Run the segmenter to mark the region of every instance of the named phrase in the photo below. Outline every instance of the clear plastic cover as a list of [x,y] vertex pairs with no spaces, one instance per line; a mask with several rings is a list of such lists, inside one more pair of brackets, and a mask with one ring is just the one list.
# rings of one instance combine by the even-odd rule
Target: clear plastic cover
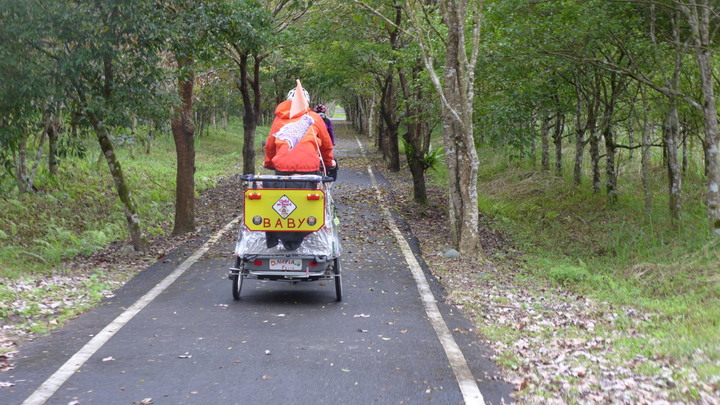
[[[338,257],[341,253],[341,245],[338,233],[338,226],[339,222],[335,214],[334,204],[327,188],[324,184],[323,187],[326,193],[326,203],[325,212],[326,224],[318,231],[312,232],[305,236],[299,248],[292,250],[286,250],[281,242],[271,248],[267,248],[266,236],[266,232],[262,231],[251,231],[240,221],[241,223],[235,250],[236,256],[255,255],[302,255],[325,256],[332,258]],[[271,179],[263,179],[267,181]]]

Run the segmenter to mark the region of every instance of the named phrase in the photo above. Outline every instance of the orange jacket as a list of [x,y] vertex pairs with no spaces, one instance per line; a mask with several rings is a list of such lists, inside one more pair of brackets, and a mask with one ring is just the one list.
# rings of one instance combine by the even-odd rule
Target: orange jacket
[[[306,113],[309,118],[303,118],[305,114],[298,114],[294,117],[290,117],[291,100],[287,100],[280,103],[275,110],[275,118],[265,145],[264,167],[285,172],[296,172],[305,173],[314,172],[322,169],[320,163],[321,155],[326,167],[330,168],[333,164],[333,144],[323,120],[317,113],[310,111]],[[294,123],[300,125],[299,121],[305,120],[307,124],[311,123],[309,119],[313,120],[307,131],[295,142],[286,140],[283,136],[275,137],[287,124]]]

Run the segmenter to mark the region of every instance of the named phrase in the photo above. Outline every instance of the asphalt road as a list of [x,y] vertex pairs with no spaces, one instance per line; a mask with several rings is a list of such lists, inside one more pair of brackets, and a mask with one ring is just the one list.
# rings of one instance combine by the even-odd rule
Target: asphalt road
[[[332,189],[341,221],[344,300],[336,303],[333,282],[289,283],[245,280],[240,301],[233,301],[227,272],[232,263],[236,227],[221,237],[197,261],[123,325],[85,361],[47,395],[47,404],[315,404],[455,404],[483,402],[463,396],[453,367],[428,316],[413,275],[374,193],[367,168],[359,166],[361,151],[354,135],[344,125],[336,125],[338,136],[337,154],[341,165],[340,179]],[[11,388],[0,388],[0,404],[21,404],[95,336],[194,253],[204,241],[191,242],[142,272],[103,305],[70,322],[50,336],[26,343],[15,361],[16,368],[0,377],[16,384]],[[444,304],[443,291],[419,260],[444,322],[460,350],[486,403],[510,402],[511,386],[498,380],[487,348],[469,330],[473,326],[456,310]],[[393,219],[417,255],[416,244],[400,219]],[[379,189],[384,190],[382,178],[378,176]]]

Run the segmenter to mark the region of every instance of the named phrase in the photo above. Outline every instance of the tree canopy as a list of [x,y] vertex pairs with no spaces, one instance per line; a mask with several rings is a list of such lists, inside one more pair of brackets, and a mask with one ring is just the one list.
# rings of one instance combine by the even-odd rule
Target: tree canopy
[[[587,176],[589,187],[615,201],[623,186],[617,161],[624,151],[640,149],[646,166],[658,155],[668,170],[669,215],[680,221],[683,208],[683,171],[695,160],[705,182],[709,230],[720,234],[720,176],[717,163],[718,7],[717,0],[624,2],[586,1],[540,2],[523,1],[315,0],[282,0],[263,2],[252,0],[195,1],[0,1],[0,71],[5,79],[0,84],[0,161],[5,169],[2,189],[31,190],[28,152],[44,148],[45,135],[57,119],[69,124],[58,128],[90,127],[104,143],[102,134],[144,122],[167,122],[183,100],[176,86],[189,77],[195,85],[190,93],[202,108],[192,113],[202,126],[206,116],[241,116],[244,122],[244,171],[254,171],[255,126],[272,118],[273,108],[300,77],[317,102],[341,104],[355,128],[374,140],[391,170],[400,170],[400,150],[413,174],[416,202],[423,203],[424,172],[437,163],[438,150],[443,150],[449,177],[449,206],[460,223],[455,243],[461,244],[466,230],[475,228],[476,207],[473,167],[483,167],[476,154],[456,155],[485,147],[500,147],[514,159],[541,160],[540,170],[548,170],[554,157],[556,175],[563,176],[562,161],[572,145],[573,184],[582,188]],[[469,169],[470,177],[452,181],[454,168]],[[442,131],[444,142],[432,136]],[[187,60],[178,68],[173,61]]]

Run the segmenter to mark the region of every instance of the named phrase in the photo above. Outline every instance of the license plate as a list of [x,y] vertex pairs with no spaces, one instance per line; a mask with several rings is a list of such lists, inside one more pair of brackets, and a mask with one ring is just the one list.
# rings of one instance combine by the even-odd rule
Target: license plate
[[302,270],[302,259],[269,259],[269,268],[272,270]]

